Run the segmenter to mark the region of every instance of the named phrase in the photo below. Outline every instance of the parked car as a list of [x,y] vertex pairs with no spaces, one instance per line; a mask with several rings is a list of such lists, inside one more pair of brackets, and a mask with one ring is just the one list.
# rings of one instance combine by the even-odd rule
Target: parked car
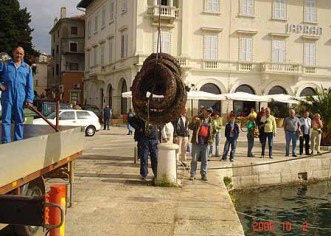
[[[99,120],[99,119],[95,114],[94,112],[86,110],[60,110],[59,113],[59,125],[62,126],[81,126],[85,127],[85,135],[88,136],[92,136],[96,133],[95,132],[100,130],[101,126]],[[56,112],[54,112],[47,116],[47,118],[51,123],[55,125],[56,123]],[[47,125],[47,124],[42,118],[38,118],[33,120],[33,124],[38,125]]]
[[103,116],[102,111],[98,106],[94,105],[84,104],[86,105],[81,105],[82,109],[85,110],[93,111],[99,118],[100,122],[102,122]]

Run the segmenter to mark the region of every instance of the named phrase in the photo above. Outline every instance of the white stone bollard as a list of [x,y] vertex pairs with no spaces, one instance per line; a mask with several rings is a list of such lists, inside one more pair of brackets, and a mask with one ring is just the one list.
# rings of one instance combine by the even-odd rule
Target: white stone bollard
[[177,163],[176,152],[179,148],[180,147],[176,144],[162,143],[158,145],[158,160],[157,173],[157,177],[155,183],[156,185],[163,186],[172,186],[177,185]]

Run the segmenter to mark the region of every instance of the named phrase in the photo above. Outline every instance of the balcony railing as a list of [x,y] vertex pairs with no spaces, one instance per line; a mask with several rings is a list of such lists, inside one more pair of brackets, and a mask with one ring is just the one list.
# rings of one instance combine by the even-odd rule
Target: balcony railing
[[162,6],[156,5],[149,7],[147,13],[153,17],[156,21],[159,17],[162,19],[170,19],[174,20],[174,19],[179,17],[179,9],[173,6],[166,6],[160,5]]
[[239,71],[252,71],[255,65],[253,63],[249,62],[240,62],[239,61],[238,66]]
[[206,69],[219,69],[220,67],[219,61],[215,60],[216,61],[212,60],[207,60],[209,61],[203,61],[203,68]]
[[262,63],[262,65],[263,71],[268,72],[291,73],[300,73],[301,71],[301,67],[299,64],[295,64],[277,63]]
[[311,74],[315,74],[316,72],[316,67],[314,66],[305,66],[304,69],[304,73]]

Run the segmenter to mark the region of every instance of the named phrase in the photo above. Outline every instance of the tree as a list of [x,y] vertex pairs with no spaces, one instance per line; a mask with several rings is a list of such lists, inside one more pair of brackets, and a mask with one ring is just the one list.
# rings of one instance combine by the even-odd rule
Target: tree
[[312,96],[308,96],[305,101],[301,101],[300,107],[301,106],[300,110],[306,109],[306,110],[310,111],[311,114],[319,113],[323,122],[322,136],[321,145],[330,146],[331,144],[331,92],[331,88],[325,89],[323,87],[321,92],[320,92],[316,90],[316,95]]
[[20,10],[20,5],[18,0],[1,0],[0,3],[0,52],[6,52],[10,55],[12,55],[12,50],[17,46],[22,46],[25,51],[25,60],[29,63],[33,57],[39,56],[39,53],[33,49],[31,32],[34,30],[30,28],[29,24],[31,21],[31,17],[30,13],[28,13],[26,8]]

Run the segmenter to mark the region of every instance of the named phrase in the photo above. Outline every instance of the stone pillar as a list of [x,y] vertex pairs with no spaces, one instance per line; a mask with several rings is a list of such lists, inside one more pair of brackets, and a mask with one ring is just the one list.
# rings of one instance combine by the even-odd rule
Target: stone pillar
[[176,144],[175,144],[162,143],[158,145],[158,160],[157,173],[157,177],[155,181],[155,184],[161,186],[176,186],[177,184],[177,163],[176,152],[179,148],[180,147]]

